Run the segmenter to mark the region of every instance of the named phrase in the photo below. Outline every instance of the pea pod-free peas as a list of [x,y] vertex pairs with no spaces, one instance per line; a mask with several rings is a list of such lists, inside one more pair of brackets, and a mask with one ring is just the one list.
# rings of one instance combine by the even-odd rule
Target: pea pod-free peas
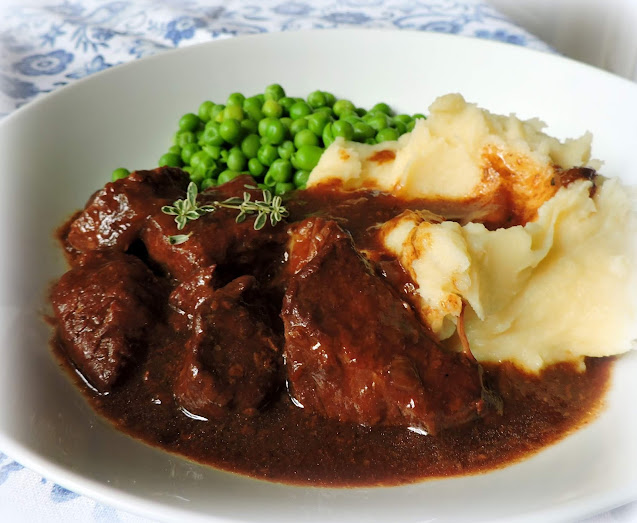
[[[304,98],[289,96],[281,85],[272,84],[265,87],[264,92],[249,96],[239,92],[231,93],[226,100],[205,100],[192,112],[185,113],[178,121],[173,143],[159,159],[158,164],[184,168],[201,190],[224,183],[241,174],[250,174],[258,184],[269,187],[278,195],[297,189],[305,189],[311,170],[317,165],[324,150],[338,137],[362,143],[373,144],[396,139],[413,129],[415,119],[424,115],[394,114],[390,106],[382,101],[374,105],[369,110],[356,106],[349,98],[338,99],[332,93],[321,90],[313,90]],[[119,167],[112,174],[113,181],[128,176],[128,170]]]

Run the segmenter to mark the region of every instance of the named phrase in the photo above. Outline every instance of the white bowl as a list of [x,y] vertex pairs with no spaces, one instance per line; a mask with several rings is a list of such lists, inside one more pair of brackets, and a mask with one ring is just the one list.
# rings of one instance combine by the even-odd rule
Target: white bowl
[[66,269],[52,231],[108,179],[113,167],[151,168],[169,145],[178,118],[206,99],[223,100],[231,92],[257,93],[273,81],[282,84],[290,94],[305,95],[319,87],[367,106],[382,100],[403,111],[422,112],[437,95],[460,91],[467,99],[499,113],[516,112],[521,118],[539,116],[549,124],[548,132],[562,138],[578,136],[588,129],[595,133],[594,155],[606,161],[603,173],[637,183],[634,161],[637,144],[637,86],[597,70],[558,57],[491,42],[435,34],[352,30],[272,34],[221,41],[174,51],[99,73],[26,106],[0,123],[0,214],[4,252],[0,264],[0,450],[65,487],[122,508],[161,520],[190,518],[223,521],[351,521],[559,520],[591,514],[637,498],[637,424],[635,417],[637,355],[631,354],[618,361],[607,408],[594,423],[522,463],[483,475],[388,488],[334,489],[293,487],[249,479],[194,464],[144,445],[120,433],[94,414],[54,359],[49,348],[50,330],[42,319],[48,284]]

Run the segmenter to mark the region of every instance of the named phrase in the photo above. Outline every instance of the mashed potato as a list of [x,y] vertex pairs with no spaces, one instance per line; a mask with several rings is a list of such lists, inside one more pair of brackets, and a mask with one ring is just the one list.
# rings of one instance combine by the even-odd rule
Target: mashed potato
[[510,361],[533,373],[554,362],[569,361],[582,364],[585,356],[606,356],[628,351],[637,335],[637,258],[634,240],[637,230],[635,195],[616,180],[598,180],[595,191],[590,180],[577,180],[561,188],[553,182],[561,169],[590,164],[590,135],[563,143],[542,133],[540,122],[494,115],[465,102],[459,95],[448,95],[437,100],[430,108],[430,116],[398,141],[371,146],[338,141],[331,145],[311,175],[309,185],[324,183],[338,177],[346,189],[371,188],[393,192],[404,197],[460,202],[482,202],[486,208],[505,189],[511,209],[517,213],[517,225],[489,230],[481,223],[430,220],[424,213],[408,211],[383,225],[381,232],[386,248],[397,257],[416,283],[422,318],[439,338],[460,350],[457,326],[463,308],[464,328],[471,349],[478,361]]
[[[538,219],[525,225],[489,231],[482,224],[472,223],[462,226],[454,222],[433,223],[419,222],[410,214],[400,216],[384,225],[386,247],[396,255],[418,285],[423,318],[441,339],[451,337],[465,302],[464,327],[473,354],[480,361],[511,361],[530,371],[538,371],[547,365],[561,361],[583,362],[583,356],[604,356],[622,353],[630,349],[632,340],[637,338],[635,251],[631,238],[636,232],[633,200],[617,180],[608,180],[598,190],[594,198],[589,197],[590,181],[578,181],[562,189],[539,209]],[[459,339],[453,338],[451,342],[459,346]]]
[[466,102],[458,93],[439,97],[429,108],[429,117],[425,120],[418,120],[413,131],[404,135],[397,141],[371,145],[348,142],[338,139],[324,153],[309,177],[308,187],[336,179],[342,183],[345,189],[373,188],[410,198],[445,199],[456,201],[467,201],[478,198],[486,202],[494,199],[498,192],[505,191],[521,222],[533,219],[539,206],[556,192],[557,188],[549,183],[558,168],[589,165],[597,167],[590,159],[591,134],[587,134],[576,140],[568,140],[564,143],[543,133],[543,124],[538,120],[521,121],[513,115],[503,116],[495,115]]

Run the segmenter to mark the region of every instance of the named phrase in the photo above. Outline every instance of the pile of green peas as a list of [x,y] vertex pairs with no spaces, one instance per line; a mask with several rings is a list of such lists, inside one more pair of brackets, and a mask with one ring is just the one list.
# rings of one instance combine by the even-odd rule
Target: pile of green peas
[[[338,99],[331,93],[318,90],[312,92],[305,99],[289,97],[278,83],[266,87],[263,93],[248,97],[236,92],[229,95],[224,105],[205,100],[199,107],[197,113],[187,113],[180,118],[178,131],[174,134],[173,145],[159,159],[159,166],[179,167],[186,171],[201,190],[230,181],[241,174],[251,174],[260,187],[269,189],[279,196],[296,189],[304,189],[311,171],[317,164],[324,150],[338,137],[363,143],[373,144],[396,139],[403,134],[412,130],[416,119],[425,117],[421,114],[394,114],[386,103],[378,103],[368,111],[354,105],[349,99]],[[121,167],[113,172],[113,180],[127,176],[129,172]]]

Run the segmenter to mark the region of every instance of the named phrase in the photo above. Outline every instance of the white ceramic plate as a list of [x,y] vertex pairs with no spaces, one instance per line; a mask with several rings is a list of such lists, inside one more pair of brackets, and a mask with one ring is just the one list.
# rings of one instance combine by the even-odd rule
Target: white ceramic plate
[[128,438],[97,417],[56,364],[48,349],[49,330],[40,317],[48,284],[65,269],[52,237],[52,230],[109,178],[114,167],[151,168],[167,147],[180,115],[196,108],[205,99],[224,100],[230,92],[256,93],[272,82],[281,83],[291,94],[304,95],[319,87],[368,106],[382,99],[401,111],[422,112],[437,95],[456,91],[498,113],[516,112],[521,118],[539,116],[549,124],[548,131],[561,138],[577,136],[590,129],[595,135],[594,155],[607,161],[603,173],[637,183],[634,160],[637,143],[637,85],[565,59],[492,42],[434,34],[369,30],[278,34],[221,41],[167,53],[98,74],[27,106],[0,123],[0,222],[4,250],[0,264],[0,449],[20,462],[68,488],[116,506],[160,520],[183,520],[186,516],[217,521],[482,521],[505,520],[548,521],[582,517],[637,498],[637,425],[634,402],[637,395],[637,353],[623,358],[617,366],[607,408],[595,423],[520,464],[480,476],[434,481],[394,488],[348,489],[299,488],[252,480],[189,463]]

